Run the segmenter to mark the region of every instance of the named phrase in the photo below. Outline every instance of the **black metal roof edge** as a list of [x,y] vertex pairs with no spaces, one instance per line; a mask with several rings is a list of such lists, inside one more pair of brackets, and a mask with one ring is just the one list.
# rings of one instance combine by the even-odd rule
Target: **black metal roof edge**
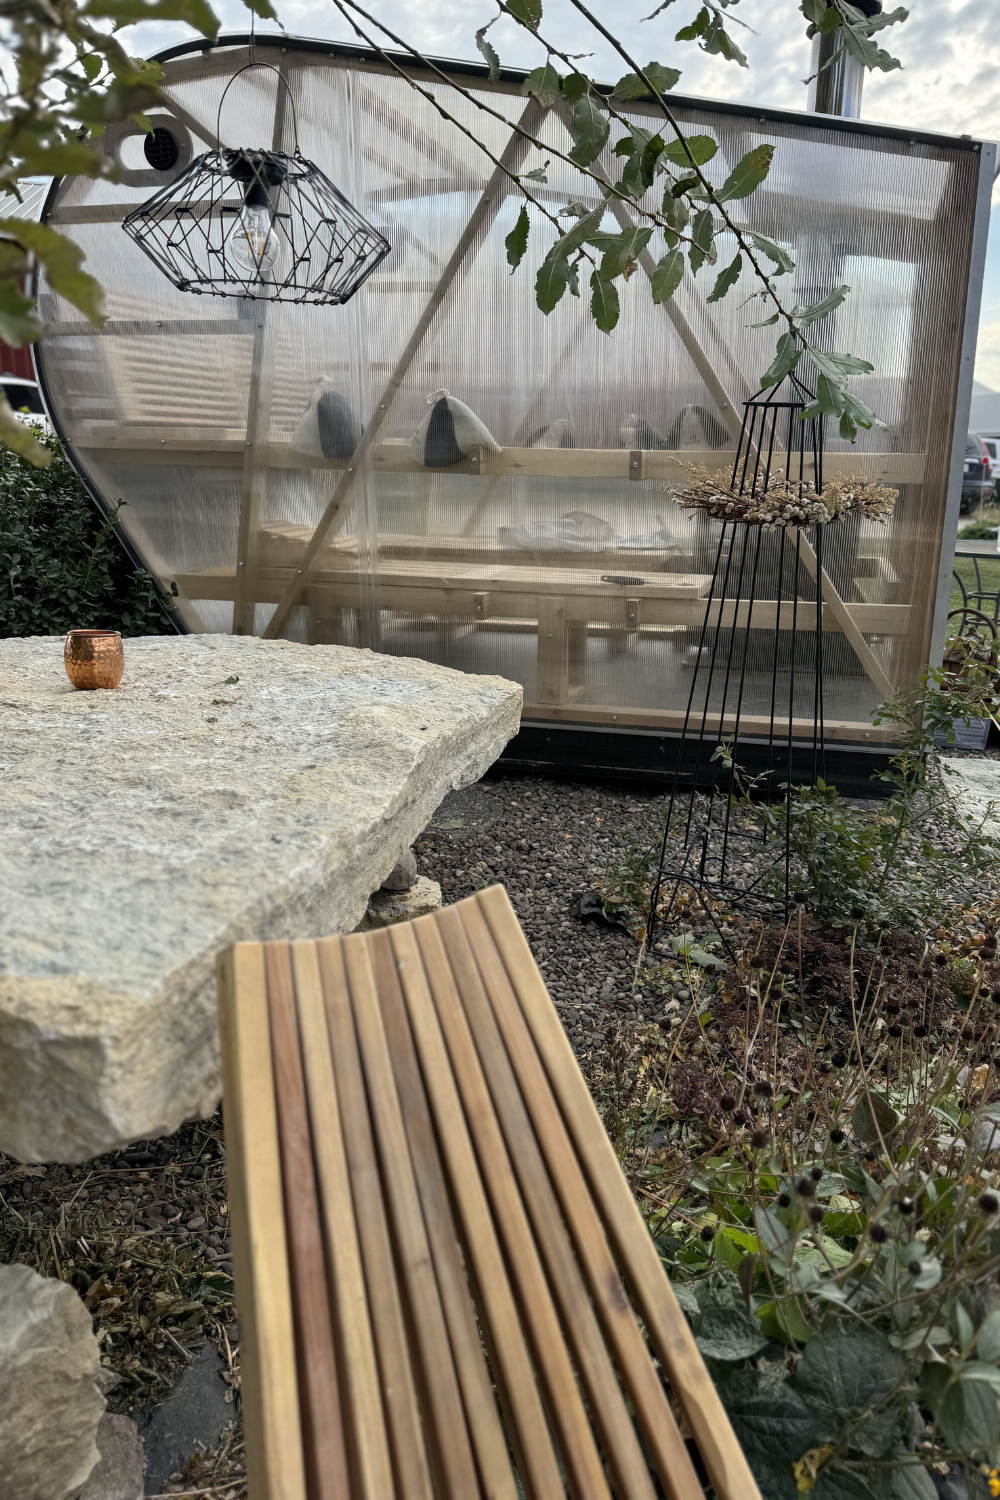
[[[954,136],[830,115],[732,102],[670,92],[667,97],[672,105],[687,109],[699,109],[736,116],[756,118],[762,124],[801,124],[806,121],[815,128],[978,153],[987,138]],[[228,34],[212,39],[201,37],[177,44],[153,55],[152,60],[162,63],[197,52],[205,53],[219,48],[249,46],[252,41],[260,48],[275,46],[296,51],[374,62],[382,60],[380,52],[360,44],[299,37],[280,33]],[[445,71],[476,79],[489,80],[489,69],[485,63],[433,56],[427,59]],[[410,54],[388,48],[382,49],[386,57],[401,66],[417,67],[421,66]],[[520,84],[528,77],[529,70],[501,67],[499,81]],[[601,84],[596,86],[601,93],[609,94],[615,85]]]

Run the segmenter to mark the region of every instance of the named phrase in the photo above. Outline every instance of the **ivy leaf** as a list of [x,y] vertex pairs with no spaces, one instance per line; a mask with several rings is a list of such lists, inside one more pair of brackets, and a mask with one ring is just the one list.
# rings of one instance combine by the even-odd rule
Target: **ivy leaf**
[[741,1308],[715,1306],[705,1310],[695,1339],[703,1355],[709,1358],[732,1362],[750,1358],[767,1345],[768,1339],[757,1320],[749,1317]]
[[606,280],[600,271],[593,271],[590,281],[592,291],[591,311],[598,328],[605,333],[610,333],[619,321],[620,309],[618,293],[612,281]]
[[976,1346],[976,1352],[978,1359],[990,1364],[995,1364],[1000,1358],[1000,1309],[992,1311],[978,1330]]
[[925,1467],[913,1461],[913,1456],[904,1451],[897,1454],[901,1462],[892,1470],[894,1500],[938,1500],[938,1491]]
[[52,458],[51,452],[37,441],[33,435],[29,426],[18,419],[12,410],[5,396],[0,395],[0,439],[10,448],[37,468],[49,466]]
[[641,252],[645,249],[652,234],[652,229],[647,227],[640,228],[632,226],[616,234],[600,234],[592,236],[588,242],[603,253],[601,276],[608,280],[623,274],[629,262],[637,260]]
[[705,32],[701,47],[704,52],[723,56],[726,60],[733,61],[744,67],[748,67],[747,58],[725,30],[723,19],[717,14],[711,25]]
[[689,217],[688,205],[681,199],[674,196],[669,186],[664,193],[662,211],[664,216],[675,231],[680,232],[686,227]]
[[547,254],[546,260],[557,259],[567,260],[570,253],[576,250],[589,240],[598,231],[606,209],[603,203],[595,209],[580,216],[577,221],[551,248]]
[[561,76],[548,61],[544,66],[534,69],[523,82],[521,90],[523,95],[534,94],[544,105],[551,106],[559,96],[562,82]]
[[821,1419],[789,1384],[765,1382],[758,1370],[740,1370],[721,1386],[720,1391],[738,1439],[748,1456],[758,1455],[771,1460],[795,1461],[808,1449],[821,1432]]
[[817,370],[827,374],[834,380],[841,381],[853,374],[871,373],[875,367],[869,362],[854,356],[819,350],[810,344],[808,348],[810,357]]
[[507,0],[506,9],[509,14],[531,30],[536,30],[542,19],[542,7],[541,0]]
[[841,1469],[827,1469],[820,1474],[814,1487],[811,1492],[811,1500],[872,1500],[872,1492],[860,1477],[849,1471]]
[[778,275],[785,274],[795,269],[795,263],[785,249],[773,239],[759,232],[744,229],[740,231],[750,240],[754,247],[760,250],[777,268],[773,274]]
[[33,299],[22,294],[17,279],[2,279],[0,283],[0,336],[11,348],[20,348],[37,340],[44,333],[45,324],[37,314]]
[[869,35],[888,26],[903,22],[908,18],[909,11],[901,6],[892,12],[883,12],[878,15],[867,18],[865,29]]
[[526,205],[522,205],[519,215],[514,227],[505,238],[506,255],[508,263],[514,270],[518,267],[526,251],[530,225],[529,217]]
[[792,316],[797,326],[801,327],[810,325],[823,319],[842,304],[852,289],[846,284],[836,288],[821,300],[805,308],[797,306],[792,310]]
[[768,175],[775,148],[772,143],[764,143],[747,152],[730,174],[720,189],[716,190],[716,197],[721,201],[726,201],[744,198],[750,195]]
[[720,301],[738,280],[742,270],[742,254],[738,252],[733,260],[718,276],[713,290],[706,300],[710,303]]
[[571,102],[575,102],[588,92],[591,86],[591,82],[585,75],[578,73],[572,73],[562,80],[563,97]]
[[706,260],[715,261],[712,212],[705,208],[695,215],[691,230],[692,243],[689,248],[689,256],[692,272],[697,272]]
[[851,1118],[852,1130],[856,1137],[867,1144],[877,1145],[897,1126],[899,1118],[895,1110],[879,1094],[869,1093],[860,1097],[854,1107]]
[[805,18],[810,24],[818,26],[827,8],[827,0],[801,0],[800,8]]
[[523,174],[527,179],[543,183],[547,183],[547,168],[550,163],[548,159],[542,167],[533,169]]
[[587,166],[599,156],[610,134],[609,120],[589,93],[574,104],[572,111],[572,120],[576,143],[569,153],[570,159],[580,166]]
[[536,303],[540,310],[547,315],[552,311],[563,295],[569,280],[569,265],[565,259],[545,259],[537,274],[536,281]]
[[860,34],[857,28],[849,26],[843,26],[843,45],[851,56],[863,63],[867,69],[888,72],[900,69],[902,65],[899,59],[893,57],[868,38]]
[[938,1424],[950,1448],[956,1453],[977,1454],[993,1448],[1000,1439],[1000,1420],[996,1393],[990,1385],[976,1381],[956,1380],[947,1390],[937,1412]]
[[824,12],[820,20],[815,23],[821,35],[829,35],[842,24],[842,16],[835,6],[829,6]]
[[679,139],[671,142],[663,148],[662,154],[665,159],[683,168],[689,167],[693,161],[700,166],[711,160],[719,149],[717,143],[712,137],[705,135],[687,136],[683,142]]
[[80,311],[97,327],[104,322],[104,293],[100,285],[93,277],[79,269],[85,253],[73,242],[48,226],[17,219],[0,219],[0,235],[21,245],[25,250],[32,251],[44,266],[50,286]]
[[186,22],[204,35],[214,37],[218,32],[220,23],[205,0],[91,0],[82,13],[90,17],[111,19],[121,25],[145,20],[176,21]]
[[478,49],[488,65],[490,79],[495,82],[499,80],[501,67],[499,56],[492,44],[486,38],[487,26],[475,31],[475,41]]
[[792,332],[783,335],[778,341],[775,357],[771,365],[761,378],[761,387],[765,389],[778,384],[798,365],[802,351]]
[[666,302],[680,286],[684,272],[684,253],[678,248],[673,248],[658,263],[651,279],[652,300],[656,303]]
[[630,100],[651,97],[651,93],[645,78],[656,92],[661,95],[670,91],[675,87],[681,76],[680,70],[662,65],[652,60],[644,69],[645,79],[638,74],[629,73],[619,80],[612,92],[612,97],[621,100]]
[[707,31],[711,20],[710,14],[707,7],[702,7],[696,16],[693,22],[679,30],[675,37],[676,41],[694,40]]
[[853,1323],[848,1327],[838,1320],[809,1342],[798,1364],[796,1375],[796,1389],[812,1407],[841,1416],[846,1413],[861,1413],[877,1405],[894,1389],[905,1371],[905,1362],[901,1355],[890,1347],[881,1333],[865,1324]]

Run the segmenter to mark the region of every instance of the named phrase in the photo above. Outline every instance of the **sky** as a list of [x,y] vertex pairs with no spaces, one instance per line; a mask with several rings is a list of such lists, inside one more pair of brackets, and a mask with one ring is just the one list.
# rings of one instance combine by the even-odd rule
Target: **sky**
[[[904,65],[889,74],[869,74],[864,85],[862,119],[996,141],[1000,139],[1000,0],[911,0],[909,20],[886,31],[880,40]],[[680,92],[772,107],[805,108],[810,49],[797,0],[735,0],[729,15],[743,19],[751,29],[731,25],[750,64],[746,69],[674,39],[676,31],[695,16],[701,0],[674,0],[656,20],[644,21],[658,0],[590,0],[590,7],[642,64],[651,59],[682,69]],[[497,14],[493,0],[361,0],[367,10],[419,50],[451,58],[477,57],[473,33]],[[567,0],[544,0],[544,32],[567,53],[594,53],[581,66],[600,80],[615,81],[626,69],[615,52],[594,33]],[[1000,391],[1000,181],[994,195],[976,370],[978,380]],[[293,35],[349,41],[357,38],[331,0],[271,0],[285,29]],[[505,65],[531,68],[545,59],[539,44],[522,28],[504,18],[489,33]],[[193,34],[185,25],[142,23],[121,36],[132,52],[144,56]],[[249,13],[238,0],[212,0],[225,32],[246,30]],[[272,22],[261,24],[261,33],[278,29]]]

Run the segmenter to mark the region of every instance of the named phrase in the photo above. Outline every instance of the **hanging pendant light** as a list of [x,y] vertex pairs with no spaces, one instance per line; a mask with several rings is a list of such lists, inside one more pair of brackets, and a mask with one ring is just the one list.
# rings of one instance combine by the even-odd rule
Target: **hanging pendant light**
[[[180,290],[199,294],[325,305],[346,303],[391,250],[388,241],[368,222],[316,165],[300,155],[294,107],[286,80],[276,68],[251,62],[234,74],[220,100],[216,148],[196,158],[186,171],[126,217],[122,228]],[[261,65],[276,73],[291,101],[295,142],[293,155],[261,149],[220,147],[218,129],[226,93],[242,72]]]

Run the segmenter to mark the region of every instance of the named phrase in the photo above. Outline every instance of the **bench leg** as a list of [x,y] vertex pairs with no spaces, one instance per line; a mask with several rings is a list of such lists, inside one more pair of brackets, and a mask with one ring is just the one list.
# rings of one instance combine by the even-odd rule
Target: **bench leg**
[[536,699],[539,703],[560,704],[580,698],[584,692],[585,678],[587,627],[585,622],[567,621],[565,599],[561,597],[544,597],[539,600],[537,671]]

